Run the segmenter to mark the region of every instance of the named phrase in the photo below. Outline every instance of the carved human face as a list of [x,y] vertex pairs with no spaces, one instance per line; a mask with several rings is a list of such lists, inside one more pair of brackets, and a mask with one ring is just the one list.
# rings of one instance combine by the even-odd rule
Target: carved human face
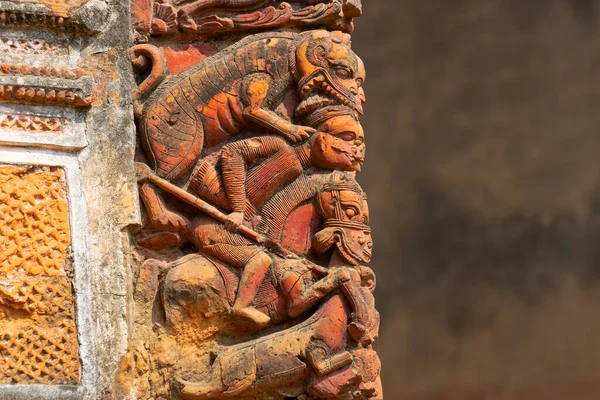
[[[369,218],[367,202],[363,195],[354,191],[349,190],[339,191],[340,198],[339,202],[344,213],[344,218],[353,223],[358,228],[354,229],[348,229],[344,232],[343,239],[340,243],[344,251],[356,259],[366,263],[370,262],[372,251],[373,243],[370,230],[368,227]],[[361,230],[360,224],[365,225]]]
[[318,128],[319,132],[314,138],[312,143],[311,156],[315,165],[320,168],[328,169],[360,172],[364,160],[365,154],[364,132],[360,123],[353,117],[349,115],[344,115],[331,118],[324,123]]
[[343,40],[339,32],[313,31],[309,37],[298,47],[297,56],[297,66],[300,79],[299,84],[300,95],[304,99],[314,96],[321,103],[338,104],[350,107],[359,114],[363,113],[362,105],[365,101],[365,95],[362,86],[366,76],[363,62]]
[[364,82],[366,78],[366,70],[363,61],[357,55],[358,61],[358,70],[356,78],[357,88],[358,86],[356,101],[360,106],[358,112],[362,115],[363,110],[362,106],[366,101],[366,97],[363,86]]
[[345,261],[352,265],[357,265],[370,262],[372,253],[373,242],[370,229],[368,225],[369,219],[367,203],[363,194],[351,189],[343,189],[339,190],[330,190],[320,193],[318,201],[322,215],[325,220],[323,229],[315,235],[316,251],[325,252],[331,245],[335,244],[340,255]]
[[366,77],[364,64],[360,58],[347,46],[341,43],[334,43],[330,51],[326,57],[329,68],[329,74],[333,79],[330,83],[332,88],[342,95],[352,98],[352,107],[361,115],[363,111],[362,106],[366,99],[362,86]]

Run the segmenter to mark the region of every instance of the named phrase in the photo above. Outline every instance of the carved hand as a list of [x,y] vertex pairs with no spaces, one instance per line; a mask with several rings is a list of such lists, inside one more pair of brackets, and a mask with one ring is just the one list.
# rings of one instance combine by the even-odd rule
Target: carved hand
[[374,272],[370,267],[364,266],[359,266],[359,271],[361,278],[361,285],[366,288],[370,291],[373,292],[376,286],[376,277]]
[[149,177],[152,172],[151,168],[150,167],[143,163],[137,162],[135,162],[135,169],[137,182],[141,184],[146,182],[149,178]]
[[317,130],[306,126],[296,125],[291,133],[287,138],[291,143],[298,143],[303,141],[309,138],[312,134],[316,134]]
[[225,227],[232,232],[237,232],[239,228],[243,223],[244,219],[244,213],[242,212],[233,212],[228,215],[228,216],[225,222]]
[[330,269],[329,276],[331,280],[332,289],[336,288],[353,279],[352,273],[348,267],[339,267]]

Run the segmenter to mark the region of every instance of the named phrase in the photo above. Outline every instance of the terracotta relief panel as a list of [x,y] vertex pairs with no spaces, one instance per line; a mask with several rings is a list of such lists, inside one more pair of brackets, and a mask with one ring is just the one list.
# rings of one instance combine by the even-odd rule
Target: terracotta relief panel
[[93,82],[91,77],[78,68],[74,69],[49,67],[38,67],[25,64],[1,64],[0,69],[0,100],[24,103],[39,103],[51,105],[84,106],[90,106],[93,92]]
[[62,133],[69,127],[69,121],[64,118],[55,116],[48,116],[29,114],[14,114],[12,115],[0,115],[0,128],[10,129],[15,130],[33,133]]
[[379,359],[372,346],[378,336],[379,316],[374,304],[375,274],[369,266],[373,244],[366,196],[356,179],[365,159],[365,134],[359,120],[363,113],[365,66],[351,46],[352,19],[362,13],[359,1],[196,0],[194,1],[135,2],[132,9],[139,42],[130,49],[137,87],[132,94],[137,127],[137,176],[143,213],[142,229],[135,234],[135,330],[131,360],[123,365],[123,382],[133,379],[136,393],[144,398],[193,399],[229,398],[244,399],[355,399],[382,398]]
[[42,37],[29,36],[19,35],[10,35],[4,32],[0,37],[0,53],[4,53],[6,55],[43,55],[64,56],[68,55],[68,49],[67,44],[63,41],[58,40],[53,42],[50,42],[46,39]]
[[[373,247],[367,197],[355,179],[365,161],[366,135],[360,123],[364,101],[365,65],[350,45],[354,19],[362,13],[360,0],[136,0],[131,4],[97,1],[42,1],[0,2],[0,25],[9,28],[0,35],[0,161],[0,300],[0,397],[26,398],[32,389],[37,397],[63,398],[66,384],[76,398],[200,399],[221,398],[258,399],[382,399],[379,358],[372,347],[378,336],[379,318],[374,299],[375,274],[369,266]],[[131,8],[135,38],[122,11]],[[42,393],[26,386],[45,383]],[[95,36],[109,25],[114,30]]]
[[64,170],[58,167],[46,167],[11,165],[0,165],[0,279],[0,357],[4,361],[0,367],[0,384],[18,383],[77,384],[80,377],[80,366],[72,282],[73,272],[71,253],[71,237],[69,221],[69,208]]
[[72,11],[80,7],[85,4],[89,0],[23,0],[22,3],[27,4],[34,6],[38,5],[43,6],[53,13],[53,14],[65,17],[69,16]]

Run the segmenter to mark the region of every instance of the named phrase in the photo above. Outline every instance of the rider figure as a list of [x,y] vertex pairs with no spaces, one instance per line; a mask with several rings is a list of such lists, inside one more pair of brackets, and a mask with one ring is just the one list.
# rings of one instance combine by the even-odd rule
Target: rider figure
[[[272,193],[299,176],[306,170],[314,167],[331,170],[338,169],[358,172],[364,159],[364,133],[352,110],[344,107],[330,107],[312,115],[310,126],[318,127],[320,132],[314,135],[302,145],[292,147],[284,140],[275,136],[256,137],[227,144],[222,148],[221,157],[222,173],[218,174],[213,165],[207,162],[200,166],[190,185],[190,189],[196,190],[201,196],[221,207],[232,209],[224,228],[220,223],[202,215],[193,222],[192,239],[201,250],[242,271],[236,299],[231,312],[246,318],[261,326],[268,325],[270,317],[252,307],[259,288],[272,263],[271,258],[262,248],[236,232],[238,227],[245,222],[250,223],[256,214],[256,210],[266,199],[264,193]],[[252,169],[247,168],[249,164],[254,164]]]

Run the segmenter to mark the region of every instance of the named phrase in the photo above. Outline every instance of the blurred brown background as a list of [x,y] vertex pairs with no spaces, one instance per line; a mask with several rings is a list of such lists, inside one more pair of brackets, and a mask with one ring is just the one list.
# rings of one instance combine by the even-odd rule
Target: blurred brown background
[[357,21],[353,45],[368,67],[366,112],[363,118],[368,146],[367,162],[359,180],[369,195],[376,248],[372,265],[378,274],[377,298],[383,321],[378,348],[382,359],[385,399],[485,399],[542,399],[547,400],[600,399],[600,0],[364,0],[365,15]]

